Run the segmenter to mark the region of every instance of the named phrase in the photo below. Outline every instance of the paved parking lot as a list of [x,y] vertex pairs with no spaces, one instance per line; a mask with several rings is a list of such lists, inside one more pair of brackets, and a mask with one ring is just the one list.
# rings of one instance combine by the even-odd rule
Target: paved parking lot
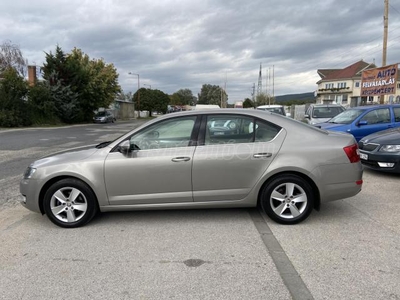
[[[34,159],[35,156],[70,146],[71,140],[78,146],[90,137],[80,138],[69,131],[63,139],[57,134],[46,133],[46,139],[61,138],[46,148],[40,143],[31,147],[12,149],[10,145],[22,139],[21,131],[12,143],[10,135],[0,134],[0,204],[0,299],[53,299],[76,298],[105,299],[400,299],[400,200],[400,176],[365,171],[363,191],[353,198],[325,204],[319,212],[313,212],[309,219],[295,226],[283,226],[272,222],[263,214],[257,219],[258,211],[250,209],[233,209],[105,213],[83,228],[68,230],[56,227],[45,217],[27,210],[18,204],[18,182],[22,172],[17,161]],[[130,124],[118,124],[114,126],[82,127],[79,132],[92,135],[95,141],[102,141],[127,130]],[[299,275],[294,277],[291,268]],[[290,290],[299,286],[299,290]]]

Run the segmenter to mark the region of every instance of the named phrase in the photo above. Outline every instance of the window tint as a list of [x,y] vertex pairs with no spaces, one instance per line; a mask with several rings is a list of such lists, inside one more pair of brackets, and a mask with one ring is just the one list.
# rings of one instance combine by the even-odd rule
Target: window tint
[[258,120],[256,121],[255,138],[255,142],[268,142],[270,141],[277,135],[281,128],[275,125]]
[[244,116],[232,115],[211,115],[207,117],[207,121],[205,139],[205,145],[222,144],[244,143],[248,143],[253,141],[254,132],[253,118]]
[[388,108],[383,108],[385,109],[377,109],[369,112],[360,120],[363,121],[367,121],[369,125],[370,124],[387,123],[391,122],[390,121],[390,112]]
[[176,118],[169,120],[167,120],[154,124],[146,129],[131,137],[130,142],[132,146],[134,145],[141,150],[165,148],[184,147],[188,147],[196,119],[196,115],[192,117]]
[[393,108],[395,118],[395,122],[400,122],[400,107],[397,107]]
[[258,120],[254,121],[254,118],[244,116],[230,115],[214,115],[207,117],[207,123],[205,139],[205,145],[222,144],[250,143],[253,142],[267,142],[273,139],[280,130],[280,127],[270,123]]

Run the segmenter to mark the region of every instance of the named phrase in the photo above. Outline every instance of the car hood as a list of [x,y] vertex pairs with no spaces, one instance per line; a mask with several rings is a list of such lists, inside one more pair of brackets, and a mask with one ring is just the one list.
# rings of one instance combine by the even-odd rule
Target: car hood
[[397,129],[391,129],[377,132],[369,135],[365,137],[361,140],[361,142],[366,143],[376,143],[382,145],[386,144],[386,145],[390,144],[394,144],[399,145],[400,143],[400,128],[395,128]]
[[99,150],[92,145],[88,146],[70,149],[58,152],[42,158],[32,163],[31,167],[41,167],[56,164],[68,163],[72,163],[83,160],[89,157]]
[[328,121],[332,118],[312,118],[311,121],[313,124],[313,125],[323,123]]

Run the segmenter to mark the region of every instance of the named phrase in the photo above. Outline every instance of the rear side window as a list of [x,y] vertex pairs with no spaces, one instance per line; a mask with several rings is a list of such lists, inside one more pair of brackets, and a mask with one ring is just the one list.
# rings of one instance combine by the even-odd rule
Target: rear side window
[[393,108],[395,118],[395,122],[400,122],[400,107],[397,107]]
[[227,144],[250,143],[255,142],[267,142],[273,139],[281,129],[279,126],[246,116],[230,115],[211,115],[207,117],[205,137],[204,145]]
[[279,132],[281,128],[280,127],[270,123],[261,121],[260,120],[256,120],[255,133],[255,142],[268,142],[272,140]]

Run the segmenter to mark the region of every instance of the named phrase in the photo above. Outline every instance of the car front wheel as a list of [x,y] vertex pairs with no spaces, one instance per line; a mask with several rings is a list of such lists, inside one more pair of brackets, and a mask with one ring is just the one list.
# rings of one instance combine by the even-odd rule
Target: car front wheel
[[313,208],[314,202],[314,197],[311,186],[307,181],[300,177],[295,175],[282,175],[273,179],[272,181],[265,185],[261,194],[261,206],[265,213],[273,220],[282,224],[296,224],[306,219],[310,214]]
[[94,217],[97,212],[98,207],[96,198],[93,192],[86,184],[79,180],[70,178],[61,180],[53,184],[47,191],[44,198],[44,210],[48,218],[55,224],[61,227],[68,228],[75,228],[86,224]]

